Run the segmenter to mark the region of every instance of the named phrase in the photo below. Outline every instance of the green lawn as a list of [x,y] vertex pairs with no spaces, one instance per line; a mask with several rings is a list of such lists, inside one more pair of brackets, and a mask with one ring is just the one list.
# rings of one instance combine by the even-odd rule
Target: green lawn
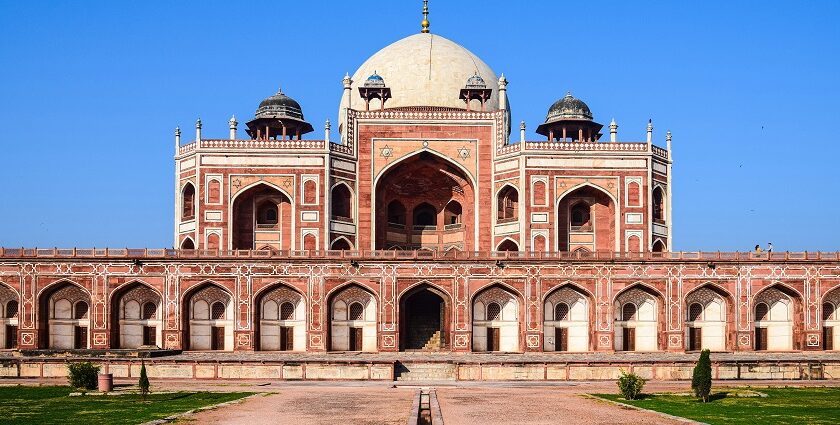
[[681,395],[645,395],[642,400],[626,401],[621,395],[605,394],[595,394],[599,397],[669,414],[712,424],[840,424],[840,388],[750,388],[768,396],[766,397],[736,397],[733,390],[713,390],[712,400],[705,404],[692,397]]
[[46,386],[42,387],[24,386],[2,386],[0,390],[0,424],[39,424],[52,423],[93,425],[94,424],[136,424],[166,417],[178,413],[241,398],[253,394],[245,392],[232,393],[186,392],[163,394],[150,394],[144,402],[141,396],[132,394],[112,396],[68,396],[73,390],[69,387]]

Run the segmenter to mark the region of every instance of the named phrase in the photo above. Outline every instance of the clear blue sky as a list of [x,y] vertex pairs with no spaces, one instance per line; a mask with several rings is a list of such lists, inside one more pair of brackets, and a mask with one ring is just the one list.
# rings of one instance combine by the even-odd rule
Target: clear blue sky
[[[306,118],[319,130],[325,118],[335,121],[343,77],[381,47],[419,30],[421,1],[239,2],[40,2],[0,0],[0,246],[169,247],[172,241],[173,187],[173,128],[179,124],[191,140],[196,117],[202,117],[206,137],[226,138],[228,117],[235,113],[242,124],[250,118],[260,100],[280,87],[302,104]],[[431,31],[463,44],[508,79],[514,122],[527,121],[530,139],[551,103],[569,90],[587,102],[600,122],[617,119],[621,140],[642,140],[647,119],[654,119],[656,144],[663,145],[667,128],[674,133],[674,221],[677,250],[746,250],[772,240],[777,250],[840,250],[840,178],[837,171],[840,113],[840,2],[741,2],[451,1],[431,0]]]

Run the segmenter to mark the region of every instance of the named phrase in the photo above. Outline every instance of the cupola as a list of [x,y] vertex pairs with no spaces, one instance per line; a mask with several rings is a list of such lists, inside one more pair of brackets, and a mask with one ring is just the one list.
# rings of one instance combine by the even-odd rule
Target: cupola
[[281,89],[277,93],[263,100],[255,112],[255,118],[246,124],[248,128],[247,133],[254,139],[275,139],[279,140],[290,138],[300,139],[301,135],[311,132],[313,128],[304,118],[300,104],[290,97],[284,94]]
[[586,103],[568,93],[564,97],[557,101],[549,108],[545,122],[536,129],[537,133],[548,137],[548,141],[597,141],[601,135],[600,131],[603,125],[593,121],[593,115]]

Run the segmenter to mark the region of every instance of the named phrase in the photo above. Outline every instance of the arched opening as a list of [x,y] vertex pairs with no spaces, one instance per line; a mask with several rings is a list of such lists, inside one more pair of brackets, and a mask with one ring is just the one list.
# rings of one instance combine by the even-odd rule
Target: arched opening
[[291,212],[291,203],[288,197],[278,190],[265,184],[258,184],[237,196],[233,203],[233,212],[232,235],[233,249],[254,249],[267,246],[278,250],[291,249],[291,230],[294,222]]
[[331,250],[351,250],[352,248],[349,243],[345,238],[336,238],[338,239],[334,240],[331,246]]
[[413,213],[414,230],[435,230],[437,225],[437,212],[433,206],[427,203],[421,203],[414,208]]
[[571,216],[570,223],[571,231],[580,232],[592,232],[592,225],[590,219],[590,207],[586,201],[580,201],[571,207],[571,211],[570,216]]
[[405,229],[406,219],[406,210],[402,203],[398,200],[394,200],[388,204],[387,211],[387,217],[388,223],[390,228],[399,229]]
[[801,317],[801,308],[798,295],[792,290],[782,285],[774,285],[758,293],[754,299],[753,317],[754,323],[754,349],[758,351],[787,351],[799,349],[798,336],[801,331],[797,326],[795,317]]
[[195,245],[192,239],[193,238],[187,237],[182,241],[180,249],[185,250],[193,250],[195,249]]
[[665,222],[665,215],[664,196],[662,188],[658,186],[654,188],[652,195],[653,201],[652,205],[652,209],[653,219],[656,221]]
[[255,328],[255,348],[264,351],[306,351],[306,307],[303,296],[297,291],[283,284],[277,284],[274,288],[261,292],[255,301],[254,308]]
[[473,232],[474,209],[475,202],[473,186],[465,172],[456,164],[433,153],[424,151],[402,160],[386,169],[376,181],[375,194],[376,249],[385,249],[396,247],[402,249],[428,249],[444,251],[452,247],[462,250],[471,250],[474,238],[465,236]]
[[358,285],[350,285],[332,295],[329,301],[330,310],[329,339],[330,344],[329,349],[333,351],[357,351],[374,352],[378,350],[377,335],[377,302],[372,294]]
[[18,344],[18,329],[19,303],[17,294],[14,290],[0,283],[0,348],[5,349],[10,349],[17,348]]
[[543,324],[544,334],[543,351],[572,352],[583,352],[591,350],[590,325],[592,317],[591,304],[587,295],[572,285],[566,284],[549,293],[544,302],[544,320]]
[[822,310],[822,327],[823,331],[822,338],[822,346],[824,350],[840,350],[840,321],[840,286],[830,291],[823,297]]
[[400,349],[405,350],[413,350],[436,351],[447,347],[449,338],[449,299],[444,292],[428,285],[422,285],[413,289],[400,298]]
[[730,312],[731,305],[728,294],[714,286],[706,285],[691,292],[685,297],[686,315],[685,332],[686,350],[695,351],[706,349],[713,351],[723,351],[727,350],[728,329],[727,324],[728,320],[734,319],[734,312]]
[[497,248],[497,251],[519,251],[518,245],[513,241],[509,239],[505,239]]
[[446,206],[444,210],[444,225],[447,230],[456,229],[461,227],[462,213],[462,208],[460,203],[454,200],[449,202]]
[[518,217],[518,191],[511,186],[506,186],[498,193],[497,200],[497,223],[504,223],[516,221]]
[[112,348],[133,349],[144,347],[162,348],[163,316],[160,312],[161,298],[157,292],[144,284],[137,282],[133,282],[119,288],[111,297],[110,312],[110,329],[111,333],[110,342]]
[[232,351],[234,341],[233,332],[234,305],[230,293],[216,284],[208,282],[189,290],[182,300],[182,345],[185,349],[198,350]]
[[624,290],[615,298],[614,307],[615,316],[614,321],[614,347],[616,351],[656,351],[661,349],[662,344],[659,338],[659,324],[664,322],[661,310],[662,301],[658,293],[643,285],[635,285]]
[[615,230],[615,205],[611,197],[605,192],[592,186],[584,185],[563,196],[558,205],[558,246],[560,251],[574,251],[579,248],[584,248],[590,251],[615,251],[616,247]]
[[339,184],[333,187],[331,199],[332,204],[332,219],[334,220],[348,222],[353,222],[352,213],[352,202],[351,193],[348,187],[344,184]]
[[520,311],[518,297],[501,285],[495,285],[480,292],[473,300],[473,334],[472,345],[473,351],[482,352],[520,352],[520,325],[519,321]]
[[85,349],[90,348],[90,316],[89,312],[90,298],[87,292],[77,285],[69,282],[64,282],[53,286],[39,296],[39,322],[40,326],[39,347],[53,349]]
[[661,240],[657,240],[653,243],[652,250],[653,252],[657,252],[662,253],[660,252],[665,252],[665,245],[663,241]]
[[182,190],[182,220],[191,220],[195,218],[195,188],[192,183],[187,183]]

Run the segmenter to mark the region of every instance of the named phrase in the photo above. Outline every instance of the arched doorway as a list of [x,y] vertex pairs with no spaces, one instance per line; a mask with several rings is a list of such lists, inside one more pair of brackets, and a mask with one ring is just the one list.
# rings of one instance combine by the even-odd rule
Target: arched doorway
[[646,286],[637,285],[624,290],[615,298],[614,307],[615,320],[614,325],[615,351],[656,351],[660,349],[659,334],[659,325],[662,321],[660,310],[662,304],[660,295]]
[[729,296],[721,290],[712,286],[704,286],[693,291],[687,295],[685,300],[686,316],[685,331],[686,351],[696,351],[707,349],[714,351],[725,351],[727,347],[727,321],[730,316],[729,309],[730,309]]
[[448,347],[449,334],[449,317],[448,298],[442,291],[427,285],[422,285],[403,295],[400,301],[400,349],[405,350],[416,350],[435,351]]
[[237,195],[233,203],[232,241],[234,249],[260,249],[269,248],[277,250],[284,250],[291,249],[291,240],[293,221],[291,202],[287,196],[277,189],[265,184],[258,184]]
[[822,318],[823,336],[822,341],[824,350],[840,350],[840,288],[835,288],[827,293],[823,298],[821,319]]
[[61,349],[86,349],[90,347],[90,296],[81,286],[68,282],[63,282],[55,285],[40,295],[39,300],[39,321],[40,327],[39,344],[40,348]]
[[472,350],[479,352],[516,352],[520,351],[519,313],[520,309],[518,299],[511,291],[500,285],[496,285],[480,292],[473,300],[473,333]]
[[122,287],[112,296],[110,312],[111,318],[111,338],[110,343],[113,348],[134,349],[141,347],[162,347],[163,314],[160,295],[149,287],[138,282],[134,282]]
[[377,335],[377,302],[373,295],[368,291],[357,285],[350,285],[332,295],[329,302],[330,310],[330,326],[329,349],[333,351],[355,351],[374,352],[378,350]]
[[605,191],[588,185],[584,185],[563,196],[559,202],[557,214],[558,220],[557,226],[559,251],[574,251],[580,248],[584,248],[589,251],[616,251],[615,225],[616,220],[615,205],[612,199]]
[[754,349],[760,351],[787,351],[798,349],[797,344],[795,344],[797,331],[794,317],[798,316],[798,307],[797,302],[799,298],[795,291],[780,285],[774,285],[760,292],[754,299]]
[[263,292],[254,304],[256,309],[254,316],[255,320],[257,340],[255,346],[258,350],[269,351],[306,351],[306,309],[304,300],[300,293],[282,284],[280,284],[274,288]]
[[591,307],[588,295],[573,286],[568,284],[551,292],[546,298],[544,304],[544,351],[571,352],[581,352],[590,351],[590,324],[592,320]]
[[0,348],[5,349],[10,349],[17,348],[18,338],[18,331],[19,301],[16,291],[0,283]]
[[474,204],[474,187],[464,171],[450,161],[430,152],[424,151],[411,156],[390,167],[377,179],[375,193],[376,249],[387,249],[395,247],[402,249],[428,249],[444,251],[453,247],[462,250],[473,250],[473,230]]
[[182,300],[182,345],[184,349],[196,350],[233,351],[233,304],[231,294],[215,283],[206,283],[189,291]]

